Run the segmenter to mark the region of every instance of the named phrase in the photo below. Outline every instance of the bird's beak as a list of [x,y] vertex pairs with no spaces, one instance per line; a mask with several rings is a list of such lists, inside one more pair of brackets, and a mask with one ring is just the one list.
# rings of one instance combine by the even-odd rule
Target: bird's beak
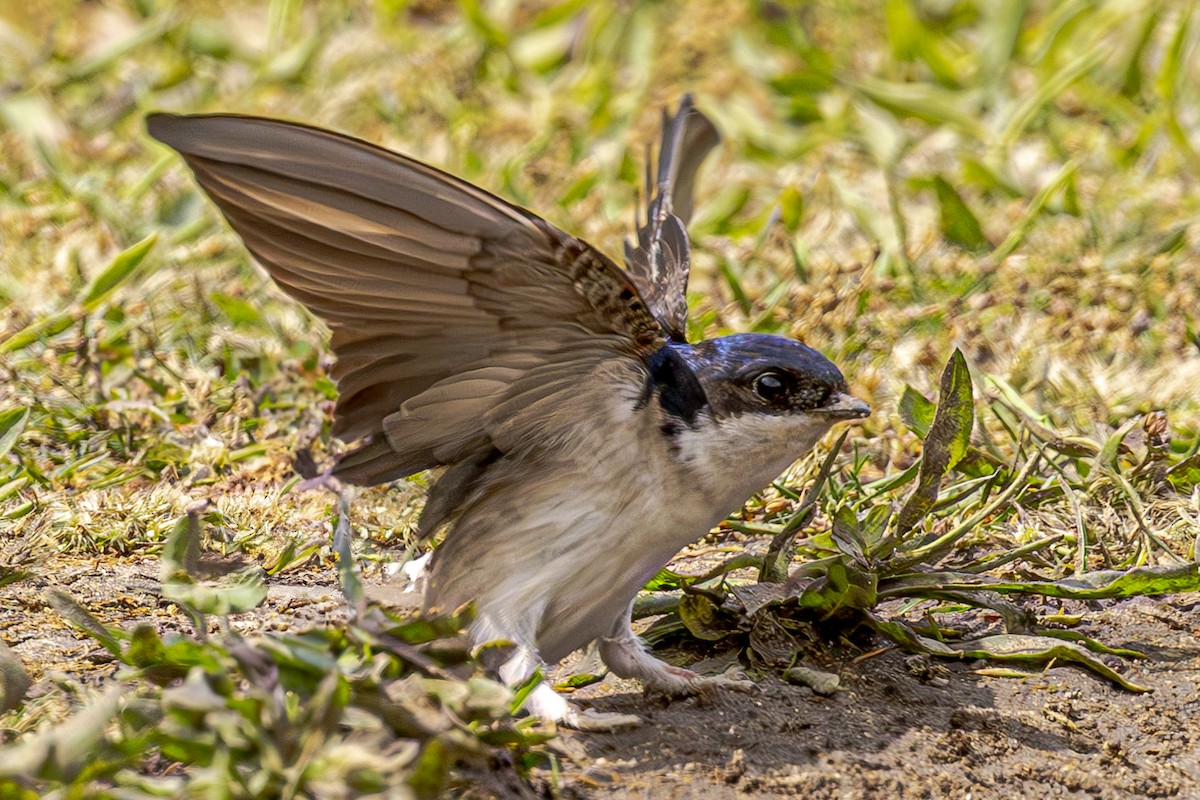
[[836,419],[859,419],[869,416],[870,408],[868,404],[850,394],[839,392],[831,397],[827,404],[815,410],[818,413]]

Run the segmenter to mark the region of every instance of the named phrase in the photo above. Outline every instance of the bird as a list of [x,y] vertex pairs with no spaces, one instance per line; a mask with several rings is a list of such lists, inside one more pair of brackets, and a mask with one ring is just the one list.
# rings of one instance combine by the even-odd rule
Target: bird
[[[685,546],[696,541],[810,450],[836,422],[867,417],[870,407],[851,393],[842,372],[820,352],[796,340],[771,334],[735,333],[688,343],[686,290],[691,262],[689,233],[698,169],[721,139],[716,127],[686,94],[673,115],[664,109],[657,169],[646,161],[647,209],[625,246],[625,268],[592,246],[516,205],[422,162],[343,134],[288,121],[232,114],[150,114],[149,135],[180,153],[201,187],[274,282],[330,328],[337,393],[332,433],[351,446],[330,469],[336,481],[369,486],[440,468],[417,526],[421,537],[443,536],[431,560],[423,608],[431,613],[475,604],[468,636],[477,644],[502,640],[511,645],[498,677],[514,687],[593,641],[610,672],[675,697],[748,686],[748,680],[704,675],[660,661],[639,641],[631,626],[632,603],[639,590]],[[580,729],[611,729],[639,723],[637,715],[582,710],[541,681],[529,694],[525,710],[546,720]]]

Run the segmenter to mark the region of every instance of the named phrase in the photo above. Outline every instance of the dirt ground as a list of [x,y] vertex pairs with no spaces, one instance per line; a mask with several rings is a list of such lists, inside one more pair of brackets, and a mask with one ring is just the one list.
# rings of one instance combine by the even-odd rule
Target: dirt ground
[[1108,643],[1141,648],[1152,657],[1129,667],[1127,675],[1153,690],[1141,696],[1113,687],[1066,665],[1022,679],[981,676],[972,664],[915,660],[898,650],[838,666],[844,690],[826,698],[768,676],[756,697],[727,692],[709,703],[646,701],[640,693],[601,691],[593,704],[599,709],[641,714],[646,725],[621,734],[573,736],[593,762],[564,794],[576,798],[811,798],[1151,798],[1200,798],[1200,628],[1194,618],[1200,596],[1190,595],[1161,600],[1143,598],[1113,603],[1090,613],[1086,631]]
[[[723,692],[714,697],[676,701],[644,697],[635,685],[609,679],[576,693],[576,701],[600,710],[639,714],[646,721],[641,727],[613,734],[564,733],[559,771],[544,770],[541,778],[564,798],[811,798],[1199,798],[1200,789],[1200,626],[1195,619],[1200,595],[1079,605],[1087,616],[1081,630],[1111,645],[1136,647],[1151,655],[1145,661],[1124,663],[1128,677],[1153,689],[1142,695],[1125,692],[1070,666],[1056,667],[1021,680],[978,674],[980,664],[924,661],[895,650],[873,653],[860,645],[821,655],[821,666],[841,675],[841,690],[829,698],[760,674],[758,694]],[[66,628],[41,599],[46,588],[59,585],[109,623],[152,617],[165,628],[187,624],[157,595],[157,560],[101,568],[94,564],[41,564],[36,575],[0,590],[0,632],[38,678],[57,670],[102,674],[109,668],[104,652]],[[244,630],[299,627],[341,615],[343,606],[331,571],[306,572],[273,582],[264,608],[236,622]],[[372,595],[392,606],[412,599],[377,580],[368,586]],[[727,664],[717,657],[700,666],[718,672]],[[688,654],[672,654],[672,660],[689,661]]]

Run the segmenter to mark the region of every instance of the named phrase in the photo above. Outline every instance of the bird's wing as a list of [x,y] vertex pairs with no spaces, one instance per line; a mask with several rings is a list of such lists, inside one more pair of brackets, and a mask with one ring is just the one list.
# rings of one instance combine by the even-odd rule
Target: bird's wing
[[334,433],[347,441],[368,440],[335,467],[335,474],[357,483],[377,483],[456,461],[528,436],[538,425],[564,425],[561,414],[537,414],[610,359],[646,360],[666,339],[628,275],[604,255],[532,214],[438,170],[376,146],[340,134],[275,120],[231,115],[179,116],[155,113],[148,118],[148,132],[183,155],[201,185],[274,280],[329,325],[337,361],[332,373],[339,387]]
[[637,230],[637,245],[625,242],[626,265],[654,314],[673,339],[686,342],[687,301],[686,292],[690,266],[690,244],[686,228],[692,213],[695,175],[707,154],[718,144],[720,137],[712,122],[694,106],[690,95],[685,95],[676,114],[670,118],[663,112],[663,132],[656,179],[652,178],[649,158],[647,162],[647,195],[650,199],[645,223]]

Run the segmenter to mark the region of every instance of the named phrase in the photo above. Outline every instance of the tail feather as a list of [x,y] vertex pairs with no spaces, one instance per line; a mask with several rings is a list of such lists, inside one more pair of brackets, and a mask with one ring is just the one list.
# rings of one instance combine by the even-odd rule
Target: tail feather
[[685,95],[676,114],[669,118],[664,110],[663,130],[656,181],[647,160],[647,191],[649,199],[646,222],[638,228],[636,247],[631,241],[625,244],[626,265],[656,317],[674,340],[685,341],[687,312],[686,291],[690,268],[690,244],[685,227],[692,214],[695,176],[703,160],[719,141],[719,134],[709,119],[693,106],[691,95]]

